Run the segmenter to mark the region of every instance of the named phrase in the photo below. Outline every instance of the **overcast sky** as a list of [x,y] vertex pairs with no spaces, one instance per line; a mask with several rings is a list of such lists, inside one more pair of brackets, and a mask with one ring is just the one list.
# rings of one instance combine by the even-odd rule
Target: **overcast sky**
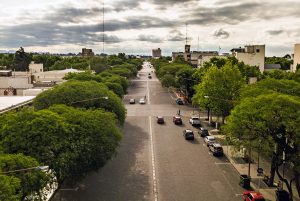
[[[192,50],[218,50],[221,46],[221,52],[228,52],[233,48],[251,44],[266,44],[266,56],[283,56],[287,53],[292,53],[294,44],[300,42],[300,0],[241,0],[237,1],[227,0],[146,0],[142,1],[132,0],[104,0],[105,8],[104,18],[105,22],[105,53],[113,53],[124,52],[128,54],[151,54],[151,49],[160,47],[164,56],[171,55],[171,51],[183,51],[185,42],[187,23],[187,37]],[[53,0],[49,1],[39,0],[0,0],[1,11],[0,20],[0,50],[17,50],[20,46],[24,47],[26,52],[33,51],[59,53],[80,52],[82,47],[92,48],[95,53],[102,53],[102,19],[103,1],[95,0]]]

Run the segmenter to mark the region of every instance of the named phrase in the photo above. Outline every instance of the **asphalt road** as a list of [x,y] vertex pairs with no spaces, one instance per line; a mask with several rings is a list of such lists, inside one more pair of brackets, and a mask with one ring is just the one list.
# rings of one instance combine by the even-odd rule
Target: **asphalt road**
[[[239,179],[239,175],[232,165],[224,157],[218,158],[211,155],[202,138],[197,135],[194,141],[186,141],[182,135],[182,131],[187,128],[197,131],[188,123],[188,119],[193,109],[187,105],[182,106],[176,105],[174,95],[167,90],[161,87],[160,83],[153,72],[153,68],[150,68],[149,64],[145,64],[138,77],[130,82],[128,93],[123,99],[127,109],[127,117],[124,128],[124,137],[116,157],[98,172],[92,173],[74,187],[59,190],[53,199],[55,201],[130,201],[141,201],[145,200],[156,201],[233,201],[243,200],[241,194],[244,190],[238,185]],[[172,116],[180,109],[182,117],[185,125],[179,126],[173,125]],[[162,125],[156,124],[156,116],[164,115],[166,123]],[[138,103],[139,99],[146,96],[146,104],[142,105]],[[136,104],[128,104],[130,98],[135,98]],[[148,79],[149,72],[152,76],[152,79]]]

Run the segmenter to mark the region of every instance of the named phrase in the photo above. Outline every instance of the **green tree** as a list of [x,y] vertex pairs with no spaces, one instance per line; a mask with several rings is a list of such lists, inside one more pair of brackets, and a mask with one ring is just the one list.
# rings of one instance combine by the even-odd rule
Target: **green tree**
[[[45,91],[37,96],[34,100],[33,104],[35,108],[39,110],[47,108],[55,104],[64,104],[76,107],[89,108],[102,108],[107,111],[115,113],[118,119],[120,124],[123,124],[125,120],[125,109],[120,98],[116,94],[111,91],[102,83],[98,83],[94,81],[87,81],[83,82],[77,81],[69,81],[57,86],[50,90]],[[107,97],[107,99],[104,98]]]
[[44,110],[36,111],[32,109],[25,109],[16,113],[10,113],[6,115],[1,119],[0,136],[2,140],[1,145],[6,153],[22,153],[35,158],[45,164],[49,165],[60,183],[63,181],[78,181],[89,172],[100,168],[115,154],[121,138],[121,134],[119,129],[116,125],[115,114],[101,110],[92,110],[78,109],[62,105],[56,105]]
[[14,69],[17,71],[28,71],[30,62],[31,62],[31,55],[25,52],[23,48],[21,46],[20,48],[17,52],[16,50],[14,61]]
[[201,83],[196,87],[196,94],[193,100],[193,104],[208,107],[216,112],[216,114],[221,115],[224,122],[224,118],[229,115],[230,111],[234,107],[234,102],[238,99],[240,91],[245,82],[240,72],[236,66],[231,66],[228,62],[223,68],[219,69],[216,67],[211,67],[204,76]]
[[160,79],[162,80],[160,80],[163,87],[177,87],[176,82],[176,81],[175,77],[170,74],[166,74]]
[[[276,172],[280,179],[285,182],[289,191],[292,195],[291,183],[282,177],[279,171],[279,167],[283,164],[282,155],[284,149],[286,153],[286,162],[291,163],[296,177],[296,181],[299,181],[299,173],[300,169],[299,162],[300,130],[298,125],[300,124],[300,98],[294,96],[286,95],[274,92],[274,93],[265,94],[252,98],[246,98],[241,101],[241,103],[234,108],[227,120],[227,124],[223,128],[227,135],[239,140],[238,142],[238,146],[242,145],[246,147],[251,151],[251,147],[258,148],[258,152],[263,148],[265,152],[272,155],[272,161],[270,173],[270,184],[273,184],[275,173]],[[276,143],[276,151],[273,152]],[[296,185],[299,193],[299,186]]]
[[[0,200],[10,200],[8,199],[1,199],[1,195],[8,198],[11,196],[14,199],[19,200],[23,200],[27,196],[32,195],[33,192],[37,193],[37,195],[41,198],[45,197],[44,196],[41,190],[51,181],[51,177],[44,172],[40,171],[30,170],[32,171],[26,171],[6,173],[4,179],[3,183],[0,182],[0,192],[4,192],[0,194]],[[40,165],[34,158],[27,156],[22,155],[24,154],[0,154],[0,172],[6,172],[35,167],[40,166]],[[11,181],[11,183],[7,184],[7,181]]]

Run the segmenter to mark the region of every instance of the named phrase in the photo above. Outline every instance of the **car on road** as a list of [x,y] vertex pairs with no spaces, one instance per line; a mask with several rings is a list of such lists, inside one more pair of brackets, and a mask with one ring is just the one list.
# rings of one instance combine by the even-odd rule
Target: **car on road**
[[183,131],[183,136],[184,136],[186,140],[194,140],[194,134],[192,130],[187,129]]
[[207,145],[208,146],[211,144],[216,142],[216,140],[214,136],[206,136],[204,139],[204,141]]
[[129,102],[131,104],[135,104],[135,99],[130,99]]
[[153,77],[150,75],[148,75],[148,78],[151,79]]
[[182,99],[181,98],[177,98],[176,101],[177,104],[180,105],[184,105],[184,103]]
[[189,123],[193,126],[201,126],[200,119],[198,116],[193,116],[189,119]]
[[176,125],[182,125],[182,120],[181,116],[177,115],[175,116],[173,116],[173,123]]
[[163,116],[157,116],[157,123],[160,124],[164,124],[165,123],[164,118]]
[[140,104],[145,104],[146,102],[144,98],[141,98],[139,101]]
[[202,127],[200,127],[198,133],[201,137],[205,137],[210,135],[209,134],[208,130]]
[[208,145],[210,151],[211,151],[214,156],[223,156],[224,152],[223,154],[223,149],[221,145],[222,144],[216,143],[212,143]]
[[265,201],[264,197],[263,196],[260,192],[250,191],[246,191],[243,193],[243,197],[244,201]]

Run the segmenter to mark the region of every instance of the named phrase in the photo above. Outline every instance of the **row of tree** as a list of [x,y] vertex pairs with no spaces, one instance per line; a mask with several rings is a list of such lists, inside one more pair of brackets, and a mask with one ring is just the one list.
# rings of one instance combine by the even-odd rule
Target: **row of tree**
[[[35,192],[42,200],[43,194],[41,190],[55,179],[60,184],[63,182],[72,183],[78,181],[91,171],[96,171],[115,155],[122,136],[120,129],[125,120],[126,112],[121,100],[121,98],[126,92],[128,84],[127,78],[136,74],[137,70],[141,68],[142,61],[130,61],[124,57],[123,63],[118,65],[119,71],[113,71],[113,68],[108,68],[100,73],[94,74],[90,71],[78,74],[70,74],[65,77],[68,81],[44,92],[38,95],[34,100],[32,108],[25,108],[19,111],[14,111],[1,115],[0,124],[0,173],[0,200],[12,201],[21,200]],[[32,170],[32,167],[37,167],[43,165],[47,165],[52,170],[52,174],[47,174],[41,171]],[[126,72],[126,77],[123,77],[123,72]],[[25,171],[16,171],[21,169]]]

